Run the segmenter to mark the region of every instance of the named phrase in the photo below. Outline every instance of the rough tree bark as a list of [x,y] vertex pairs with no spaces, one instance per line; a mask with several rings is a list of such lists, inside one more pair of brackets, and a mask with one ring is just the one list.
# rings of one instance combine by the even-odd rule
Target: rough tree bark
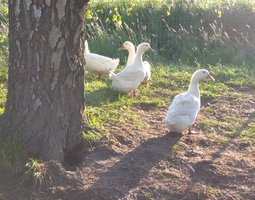
[[6,107],[3,119],[4,124],[3,129],[5,133],[19,135],[24,142],[29,152],[34,155],[43,157],[45,159],[54,159],[63,161],[65,152],[70,150],[77,146],[80,142],[80,133],[84,124],[85,119],[83,114],[84,110],[84,55],[83,57],[85,34],[85,26],[84,17],[86,4],[90,0],[9,0],[9,54],[8,91]]

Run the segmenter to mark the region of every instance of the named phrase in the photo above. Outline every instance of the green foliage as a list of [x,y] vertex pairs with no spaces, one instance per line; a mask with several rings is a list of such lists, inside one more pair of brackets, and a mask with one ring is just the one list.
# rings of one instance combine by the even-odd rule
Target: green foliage
[[97,52],[122,58],[124,57],[115,51],[125,40],[129,40],[137,44],[144,41],[151,43],[152,47],[157,49],[157,53],[150,60],[158,59],[162,61],[169,61],[195,65],[197,63],[214,65],[220,63],[238,65],[248,65],[252,66],[255,61],[255,53],[252,38],[254,37],[253,22],[255,19],[255,13],[254,9],[255,5],[253,1],[238,1],[234,0],[228,1],[204,1],[196,3],[185,3],[181,1],[164,0],[158,1],[154,0],[150,1],[145,0],[143,1],[91,1],[87,14],[87,28],[92,48]]
[[34,181],[34,191],[41,186],[44,179],[46,175],[46,169],[43,163],[38,160],[39,159],[30,158],[28,163],[24,166],[28,169],[26,169],[26,173],[23,181],[25,181],[25,179],[29,179],[32,175],[32,177]]
[[230,67],[219,65],[215,67],[214,68],[214,73],[217,78],[218,81],[223,82],[228,85],[234,87],[255,87],[255,81],[254,79],[255,75],[255,70],[249,67]]
[[8,0],[0,0],[0,23],[2,22],[6,22],[8,18]]
[[6,98],[7,90],[6,84],[7,82],[7,69],[6,67],[2,67],[2,69],[0,66],[0,115],[3,114],[5,107]]
[[254,142],[255,140],[255,120],[253,120],[253,121],[249,123],[247,129],[241,131],[240,136],[241,138],[245,138],[252,139]]
[[[8,2],[4,0],[1,0],[0,9],[0,83],[6,79],[7,75],[6,71],[8,58]],[[0,113],[2,112],[1,105],[0,107]],[[0,105],[1,103],[2,93],[0,99]],[[0,87],[2,88],[2,84]]]
[[[131,122],[138,127],[147,126],[140,119],[138,114],[134,108],[145,110],[157,109],[163,106],[169,106],[174,96],[187,90],[192,73],[196,70],[194,67],[171,65],[157,64],[156,66],[152,65],[152,81],[147,85],[141,85],[137,91],[138,95],[134,97],[127,95],[119,94],[111,89],[111,82],[107,76],[100,80],[97,80],[95,76],[89,73],[86,73],[85,93],[86,105],[85,113],[86,113],[88,120],[90,129],[83,135],[86,140],[93,141],[97,141],[111,133],[111,129],[113,125],[121,126]],[[248,69],[243,67],[239,68],[231,66],[225,66],[220,65],[216,66],[209,66],[209,70],[217,81],[214,82],[207,80],[200,82],[201,97],[203,101],[213,101],[220,97],[225,91],[233,91],[231,94],[232,101],[236,101],[241,98],[236,96],[232,87],[254,87],[255,79]],[[200,123],[202,128],[219,127],[228,132],[236,131],[241,122],[235,121],[235,127],[231,123],[206,120]],[[233,82],[237,83],[233,86]]]
[[172,150],[176,153],[180,153],[185,151],[185,150],[181,145],[177,144],[175,144],[172,149],[174,149]]

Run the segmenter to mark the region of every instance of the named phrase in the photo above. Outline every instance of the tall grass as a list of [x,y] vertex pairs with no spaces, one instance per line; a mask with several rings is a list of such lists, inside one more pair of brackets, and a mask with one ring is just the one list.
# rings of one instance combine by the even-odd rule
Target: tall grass
[[[8,42],[8,10],[7,1],[5,0],[1,0],[0,3],[1,3],[0,6],[0,69],[5,68],[7,64],[8,54],[8,50],[7,46]],[[1,77],[1,73],[0,75]]]
[[0,140],[0,147],[1,145],[0,152],[0,178],[8,173],[15,175],[22,171],[25,163],[24,162],[25,158],[27,158],[27,154],[25,150],[25,148],[23,144],[20,140],[18,136],[14,135],[13,135],[5,139],[1,137]]
[[220,63],[234,65],[245,65],[252,66],[255,62],[255,50],[254,46],[255,38],[255,2],[246,0],[240,1],[233,0],[225,1],[216,0],[212,1],[197,1],[197,3],[190,3],[190,1],[156,0],[146,1],[91,1],[87,13],[87,30],[90,37],[90,43],[94,51],[105,54],[109,56],[123,58],[123,55],[115,50],[127,39],[137,44],[143,41],[150,42],[157,52],[152,59],[156,59],[165,62],[178,62],[184,64],[209,64],[214,65]]
[[6,92],[7,73],[8,53],[8,11],[7,0],[1,0],[0,9],[0,115],[3,113],[4,109],[5,102],[6,96],[7,90]]

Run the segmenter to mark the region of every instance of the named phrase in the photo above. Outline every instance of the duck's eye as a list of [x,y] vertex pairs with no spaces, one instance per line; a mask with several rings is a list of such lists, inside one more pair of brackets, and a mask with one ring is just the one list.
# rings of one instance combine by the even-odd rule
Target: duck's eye
[[205,74],[205,71],[202,72]]

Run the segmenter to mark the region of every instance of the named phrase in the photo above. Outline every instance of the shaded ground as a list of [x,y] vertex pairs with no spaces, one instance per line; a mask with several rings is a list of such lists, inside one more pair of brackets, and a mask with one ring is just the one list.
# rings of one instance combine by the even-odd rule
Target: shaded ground
[[133,105],[133,111],[138,114],[143,123],[135,126],[132,122],[121,126],[110,125],[112,129],[109,137],[86,155],[82,164],[72,171],[64,170],[60,163],[52,162],[46,163],[47,173],[47,178],[40,188],[34,188],[34,192],[25,197],[19,196],[19,193],[6,185],[2,187],[3,181],[0,185],[0,199],[46,199],[87,200],[135,199],[139,200],[154,199],[230,199],[255,199],[255,153],[254,140],[241,138],[244,130],[248,129],[250,123],[255,120],[255,91],[242,91],[231,95],[226,93],[216,101],[208,103],[203,102],[203,107],[193,128],[197,132],[192,135],[176,135],[168,134],[166,128],[162,122],[167,108],[150,105]]

